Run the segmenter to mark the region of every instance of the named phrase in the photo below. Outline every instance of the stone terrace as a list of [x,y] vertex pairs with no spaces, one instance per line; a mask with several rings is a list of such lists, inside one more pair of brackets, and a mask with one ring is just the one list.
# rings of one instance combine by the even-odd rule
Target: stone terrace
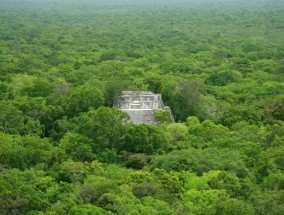
[[170,110],[169,107],[165,106],[164,105],[160,94],[155,94],[149,91],[122,91],[122,95],[120,96],[118,101],[117,103],[117,107],[123,111],[128,113],[132,121],[137,124],[145,123],[148,124],[155,124],[155,120],[153,115],[155,111],[161,109]]

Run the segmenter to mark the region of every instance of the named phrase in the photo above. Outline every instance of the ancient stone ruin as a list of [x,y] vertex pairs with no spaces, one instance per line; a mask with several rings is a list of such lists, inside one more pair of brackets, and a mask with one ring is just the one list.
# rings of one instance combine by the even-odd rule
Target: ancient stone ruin
[[149,91],[122,91],[122,93],[117,102],[117,107],[123,111],[128,113],[130,117],[131,121],[137,124],[145,123],[148,124],[155,124],[156,122],[153,113],[158,110],[165,110],[170,112],[171,114],[171,111],[169,107],[164,105],[161,96],[161,94],[155,94]]

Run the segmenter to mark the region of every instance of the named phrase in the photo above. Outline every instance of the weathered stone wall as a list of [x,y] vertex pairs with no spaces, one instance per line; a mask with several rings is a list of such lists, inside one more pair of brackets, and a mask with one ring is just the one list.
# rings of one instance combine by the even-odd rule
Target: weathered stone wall
[[161,95],[159,94],[154,94],[150,92],[146,91],[145,92],[127,91],[123,91],[118,102],[118,107],[121,109],[157,109],[162,108],[163,104],[162,100],[161,99]]
[[128,113],[130,117],[130,118],[133,122],[138,124],[143,123],[152,124],[156,123],[153,114],[156,110],[158,110],[162,109],[167,110],[171,112],[169,107],[165,106],[164,105],[160,94],[155,94],[151,92],[147,91],[123,91],[122,94],[118,100],[116,106],[122,110],[123,111]]
[[124,109],[123,111],[127,113],[130,117],[130,118],[133,122],[138,124],[142,123],[151,124],[155,124],[155,120],[153,114],[155,110],[146,109],[142,110],[136,109]]

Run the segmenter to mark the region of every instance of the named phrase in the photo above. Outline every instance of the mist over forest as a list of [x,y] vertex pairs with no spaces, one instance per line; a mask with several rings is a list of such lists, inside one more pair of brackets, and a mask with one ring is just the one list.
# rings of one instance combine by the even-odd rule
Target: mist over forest
[[[283,8],[284,4],[282,0],[272,0],[268,1],[264,0],[253,0],[249,1],[245,0],[60,0],[62,1],[56,0],[0,0],[1,5],[3,9],[10,6],[14,9],[20,9],[20,10],[32,8],[34,7],[38,9],[51,10],[59,10],[63,11],[68,12],[68,10],[106,10],[117,9],[126,10],[133,9],[140,10],[143,8],[156,8],[167,7],[189,9],[205,9],[209,10],[226,9],[244,9],[253,10],[262,9],[260,10],[278,9]],[[17,3],[17,8],[13,7]]]

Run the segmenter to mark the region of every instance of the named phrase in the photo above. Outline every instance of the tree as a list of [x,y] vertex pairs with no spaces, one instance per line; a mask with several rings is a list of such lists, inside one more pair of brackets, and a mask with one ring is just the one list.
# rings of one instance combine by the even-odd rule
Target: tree
[[107,83],[104,90],[105,104],[105,105],[109,107],[113,107],[115,103],[116,101],[117,103],[118,98],[120,95],[124,87],[124,83],[119,80],[114,80],[107,82]]
[[105,193],[118,191],[118,183],[115,181],[111,179],[100,176],[89,176],[85,181],[83,185],[80,188],[79,192],[79,196],[84,203],[91,203],[93,204],[97,202],[101,196],[103,196]]
[[82,112],[86,112],[91,108],[97,109],[99,107],[103,105],[104,101],[104,97],[102,92],[90,83],[87,83],[83,85],[78,87],[73,90],[70,97],[70,101],[69,105],[68,112],[70,116],[75,116]]
[[92,145],[92,150],[95,152],[101,152],[107,149],[119,149],[125,122],[127,122],[129,118],[127,114],[123,112],[118,109],[105,107],[101,107],[95,111],[91,111],[82,114],[77,118],[73,121],[76,123],[76,127],[73,129],[79,133],[83,134],[90,138],[95,142]]
[[90,139],[85,136],[75,133],[66,133],[62,139],[60,141],[59,148],[63,149],[65,154],[66,154],[67,158],[71,158],[74,161],[91,161],[94,157],[91,146],[92,144]]
[[130,124],[126,126],[125,127],[121,141],[121,145],[120,150],[124,150],[135,153],[143,153],[150,154],[165,150],[168,146],[168,141],[162,128],[152,125],[143,124],[139,125]]
[[149,196],[141,198],[141,201],[144,206],[150,207],[156,210],[155,212],[158,214],[165,215],[173,215],[175,214],[173,210],[172,210],[170,206],[167,202],[157,199],[154,198],[150,196]]
[[57,181],[61,181],[69,183],[74,182],[83,182],[86,176],[87,172],[87,165],[81,162],[75,162],[69,159],[68,160],[61,163],[55,163],[49,171],[50,175],[56,179]]
[[189,148],[190,149],[175,150],[165,155],[161,155],[155,158],[151,164],[150,168],[152,169],[159,168],[168,171],[172,170],[177,171],[189,170],[195,173],[199,176],[206,172],[210,170],[224,170],[233,172],[240,178],[245,178],[249,172],[241,156],[237,152],[233,151],[229,151],[225,149],[207,148],[203,149],[199,149]]
[[23,128],[24,126],[24,118],[21,111],[15,106],[13,105],[11,101],[0,101],[0,131],[5,132],[3,133],[19,134]]
[[[30,170],[23,172],[17,169],[13,169],[7,171],[5,175],[0,175],[0,187],[1,191],[0,198],[0,209],[3,214],[23,214],[27,213],[31,211],[39,213],[41,211],[46,211],[50,205],[49,198],[53,198],[54,201],[57,201],[59,193],[64,191],[62,184],[58,185],[52,177],[45,175],[43,171]],[[13,192],[9,191],[13,190]]]
[[169,104],[171,106],[176,119],[180,120],[185,121],[188,116],[195,115],[197,110],[197,105],[200,99],[200,97],[204,89],[204,83],[200,80],[187,80],[189,81],[180,82],[176,88],[173,92],[170,99]]
[[224,71],[213,72],[209,77],[209,82],[210,82],[215,85],[220,86],[224,86],[232,82],[239,82],[242,78],[242,74],[238,71],[233,70],[233,71],[226,70]]
[[69,212],[70,215],[75,215],[79,214],[84,215],[108,215],[112,214],[112,213],[103,209],[98,207],[91,204],[85,204],[81,205],[76,205],[71,208]]
[[156,73],[152,72],[154,73],[148,73],[145,78],[144,83],[148,85],[148,89],[153,92],[156,93],[158,93],[160,91],[162,84],[162,80],[161,76]]
[[174,147],[177,146],[177,147],[184,142],[186,142],[188,139],[188,127],[185,125],[180,123],[176,123],[174,124],[169,124],[166,128],[166,132],[169,136],[170,140],[170,145],[171,143]]
[[125,163],[126,167],[136,169],[141,169],[146,165],[150,163],[152,157],[145,155],[147,154],[139,153],[130,153],[132,154],[127,154],[125,159]]
[[24,74],[18,74],[13,77],[11,82],[8,88],[10,93],[15,97],[18,96],[41,97],[40,96],[44,97],[49,95],[51,93],[53,85],[47,79],[43,77],[35,76]]
[[252,193],[254,188],[251,183],[248,179],[240,179],[233,173],[223,171],[218,174],[219,175],[214,175],[213,177],[209,177],[208,184],[212,189],[223,189],[227,191],[231,198],[243,197],[243,198],[247,199],[251,193]]
[[158,124],[163,124],[172,123],[173,121],[171,114],[169,110],[159,110],[155,111],[153,115],[155,120]]
[[216,205],[220,202],[227,200],[229,197],[226,191],[224,190],[219,190],[215,189],[209,190],[202,190],[190,189],[184,194],[184,198],[183,200],[186,205],[188,205],[192,212],[198,214],[217,214],[216,209]]
[[216,214],[225,215],[237,215],[241,214],[254,215],[255,213],[255,211],[252,205],[243,201],[238,199],[230,198],[230,199],[223,201],[217,203],[216,208]]
[[251,201],[254,206],[255,210],[255,214],[264,215],[269,214],[278,215],[276,214],[281,214],[284,212],[284,208],[282,203],[283,199],[284,193],[283,191],[277,191],[264,190],[254,193],[251,197]]

